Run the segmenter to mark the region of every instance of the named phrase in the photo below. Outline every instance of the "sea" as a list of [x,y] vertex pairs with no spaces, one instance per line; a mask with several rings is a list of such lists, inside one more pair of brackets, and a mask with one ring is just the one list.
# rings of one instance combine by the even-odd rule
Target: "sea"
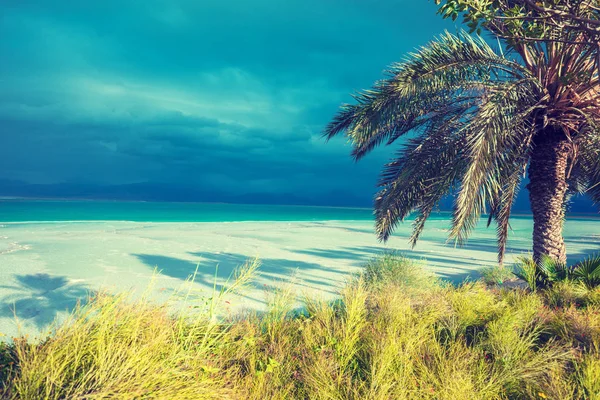
[[[372,208],[274,205],[176,202],[149,202],[82,200],[37,200],[8,198],[0,200],[0,222],[56,222],[79,221],[120,221],[143,222],[232,222],[255,221],[374,221]],[[598,224],[598,233],[600,233],[600,214],[574,214],[569,216],[569,221],[578,221]],[[441,211],[430,216],[430,221],[451,219],[451,212]],[[527,214],[514,214],[511,220],[523,223],[531,222],[531,216]]]
[[299,221],[350,220],[365,221],[373,219],[372,210],[367,208],[353,208],[279,205],[259,205],[208,203],[95,201],[33,200],[24,200],[6,199],[0,201],[0,222],[51,222],[74,221],[121,221],[144,222],[227,222],[250,221]]

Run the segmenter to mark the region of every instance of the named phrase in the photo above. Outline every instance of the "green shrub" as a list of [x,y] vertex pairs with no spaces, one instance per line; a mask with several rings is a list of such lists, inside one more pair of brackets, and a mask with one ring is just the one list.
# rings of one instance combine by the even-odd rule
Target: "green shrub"
[[365,265],[363,274],[365,282],[368,286],[373,288],[394,285],[417,288],[429,288],[440,283],[439,278],[424,269],[421,261],[417,261],[394,252],[389,252],[381,255],[371,260]]
[[15,347],[6,343],[0,343],[0,394],[7,390],[6,384],[11,381],[12,378],[18,367],[15,363],[17,359],[15,352]]
[[568,307],[572,306],[581,307],[593,303],[593,291],[584,286],[581,282],[573,281],[563,281],[554,283],[553,285],[540,293],[546,303],[551,307]]
[[490,286],[497,285],[501,285],[507,281],[515,278],[512,268],[507,267],[503,265],[495,265],[495,266],[483,268],[479,271],[482,279],[486,284]]

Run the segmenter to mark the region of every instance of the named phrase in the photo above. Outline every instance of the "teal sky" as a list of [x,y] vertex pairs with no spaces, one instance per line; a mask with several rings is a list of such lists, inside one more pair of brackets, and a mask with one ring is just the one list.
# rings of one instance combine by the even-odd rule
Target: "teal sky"
[[[317,1],[233,0],[122,0],[86,1],[4,0],[0,17],[0,177],[0,195],[53,193],[57,196],[69,196],[117,185],[137,185],[140,191],[130,196],[158,198],[168,192],[171,200],[215,200],[276,198],[325,204],[368,203],[375,189],[378,172],[391,153],[389,149],[378,151],[359,164],[352,163],[343,139],[327,144],[321,138],[321,131],[342,102],[351,102],[350,94],[379,80],[385,67],[446,29],[456,32],[456,27],[438,16],[432,0],[321,0]],[[105,191],[119,197],[123,190]]]

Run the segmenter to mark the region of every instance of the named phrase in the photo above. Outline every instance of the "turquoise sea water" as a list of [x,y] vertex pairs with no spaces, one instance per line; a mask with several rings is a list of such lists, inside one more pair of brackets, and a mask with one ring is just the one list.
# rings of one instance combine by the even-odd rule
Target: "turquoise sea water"
[[266,205],[250,205],[207,203],[130,202],[90,201],[60,201],[2,200],[0,204],[0,222],[51,221],[124,221],[147,222],[223,222],[246,221],[310,221],[333,220],[372,220],[372,210],[364,208],[346,208]]
[[[248,221],[323,221],[330,220],[351,221],[373,221],[373,210],[366,208],[319,207],[307,206],[260,205],[209,203],[131,202],[109,201],[74,201],[52,200],[14,200],[0,200],[0,222],[23,222],[86,221],[122,221],[145,222],[225,222]],[[450,218],[450,213],[442,212],[433,215],[430,220],[442,220]],[[599,216],[572,216],[568,219],[596,220]],[[526,215],[514,215],[512,220],[527,220],[532,217]]]

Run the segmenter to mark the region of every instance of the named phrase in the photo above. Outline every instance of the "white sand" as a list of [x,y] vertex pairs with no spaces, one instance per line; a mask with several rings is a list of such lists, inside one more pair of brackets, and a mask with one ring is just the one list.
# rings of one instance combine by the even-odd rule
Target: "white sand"
[[[466,247],[456,249],[444,243],[448,221],[431,221],[416,249],[409,251],[407,243],[410,225],[402,225],[393,239],[385,246],[377,242],[370,222],[346,221],[340,222],[325,222],[157,223],[99,222],[0,224],[0,331],[9,337],[17,334],[18,330],[14,317],[15,310],[23,333],[35,335],[55,318],[61,316],[90,290],[98,289],[142,291],[149,283],[155,266],[163,271],[155,286],[159,293],[172,293],[200,265],[196,286],[210,292],[217,263],[220,280],[227,277],[235,267],[252,257],[260,257],[262,261],[261,275],[247,295],[232,300],[232,307],[260,309],[265,305],[265,286],[280,285],[296,276],[294,287],[297,292],[327,298],[334,297],[346,278],[368,259],[384,250],[402,250],[408,256],[427,259],[429,268],[444,277],[458,282],[495,260],[495,229],[479,228]],[[600,220],[572,220],[567,223],[565,232],[572,260],[600,250]],[[530,247],[531,221],[517,219],[513,224],[514,231],[508,249],[510,257],[527,252]]]

